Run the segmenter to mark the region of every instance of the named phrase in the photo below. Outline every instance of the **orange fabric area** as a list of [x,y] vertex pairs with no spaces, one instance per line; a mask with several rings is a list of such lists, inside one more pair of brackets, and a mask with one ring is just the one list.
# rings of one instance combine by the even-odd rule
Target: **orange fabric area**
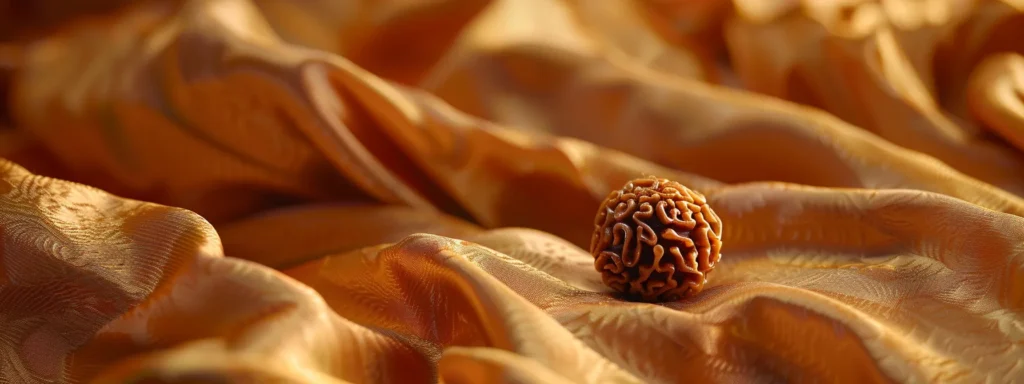
[[[1024,3],[1016,0],[686,0],[281,0],[99,1],[91,12],[55,6],[86,1],[39,0],[35,9],[0,7],[8,23],[0,47],[0,248],[0,383],[420,383],[1014,382],[1024,380],[1024,23]],[[721,259],[701,292],[674,302],[630,302],[604,285],[588,250],[600,201],[633,178],[667,177],[704,194],[723,224]]]

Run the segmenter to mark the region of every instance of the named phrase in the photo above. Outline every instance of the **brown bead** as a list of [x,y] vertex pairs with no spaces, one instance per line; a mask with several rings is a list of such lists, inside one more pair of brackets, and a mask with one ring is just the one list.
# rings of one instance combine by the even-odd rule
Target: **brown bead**
[[651,177],[630,181],[620,190],[613,191],[603,202],[596,216],[590,251],[595,258],[595,267],[602,275],[603,283],[633,299],[647,301],[665,301],[676,300],[701,291],[709,273],[720,259],[722,224],[702,194],[670,180]]

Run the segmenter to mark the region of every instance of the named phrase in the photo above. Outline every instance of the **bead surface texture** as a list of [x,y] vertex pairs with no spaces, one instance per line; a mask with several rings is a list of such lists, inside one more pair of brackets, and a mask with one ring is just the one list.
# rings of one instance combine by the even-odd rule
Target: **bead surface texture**
[[650,177],[630,181],[622,189],[614,191],[602,202],[595,219],[590,251],[595,259],[595,269],[602,274],[602,280],[609,287],[626,295],[628,299],[648,302],[677,300],[701,292],[709,275],[720,260],[722,224],[702,194],[670,180]]

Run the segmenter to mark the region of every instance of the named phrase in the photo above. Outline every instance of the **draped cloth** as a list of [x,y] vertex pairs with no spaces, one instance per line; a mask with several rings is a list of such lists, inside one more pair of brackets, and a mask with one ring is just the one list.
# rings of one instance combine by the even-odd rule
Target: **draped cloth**
[[[419,1],[297,0],[98,1],[112,6],[77,12],[71,1],[40,0],[34,10],[7,8],[0,55],[0,158],[0,383],[280,382],[284,383],[913,382],[1024,382],[1024,3],[1017,0],[775,0],[443,0]],[[603,286],[588,249],[596,209],[608,192],[646,174],[671,179],[705,194],[724,224],[722,259],[701,293],[674,302],[632,303]]]

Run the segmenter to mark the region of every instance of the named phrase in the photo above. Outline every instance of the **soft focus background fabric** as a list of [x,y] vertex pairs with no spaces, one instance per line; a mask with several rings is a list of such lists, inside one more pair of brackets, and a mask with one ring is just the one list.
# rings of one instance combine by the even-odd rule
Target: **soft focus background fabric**
[[[0,0],[0,303],[0,383],[290,383],[909,382],[1024,382],[1024,2],[1016,0],[596,0],[210,0],[172,1]],[[702,293],[677,302],[648,304],[625,301],[602,284],[587,250],[596,209],[606,193],[644,174],[672,179],[704,193],[724,223],[723,258]]]

